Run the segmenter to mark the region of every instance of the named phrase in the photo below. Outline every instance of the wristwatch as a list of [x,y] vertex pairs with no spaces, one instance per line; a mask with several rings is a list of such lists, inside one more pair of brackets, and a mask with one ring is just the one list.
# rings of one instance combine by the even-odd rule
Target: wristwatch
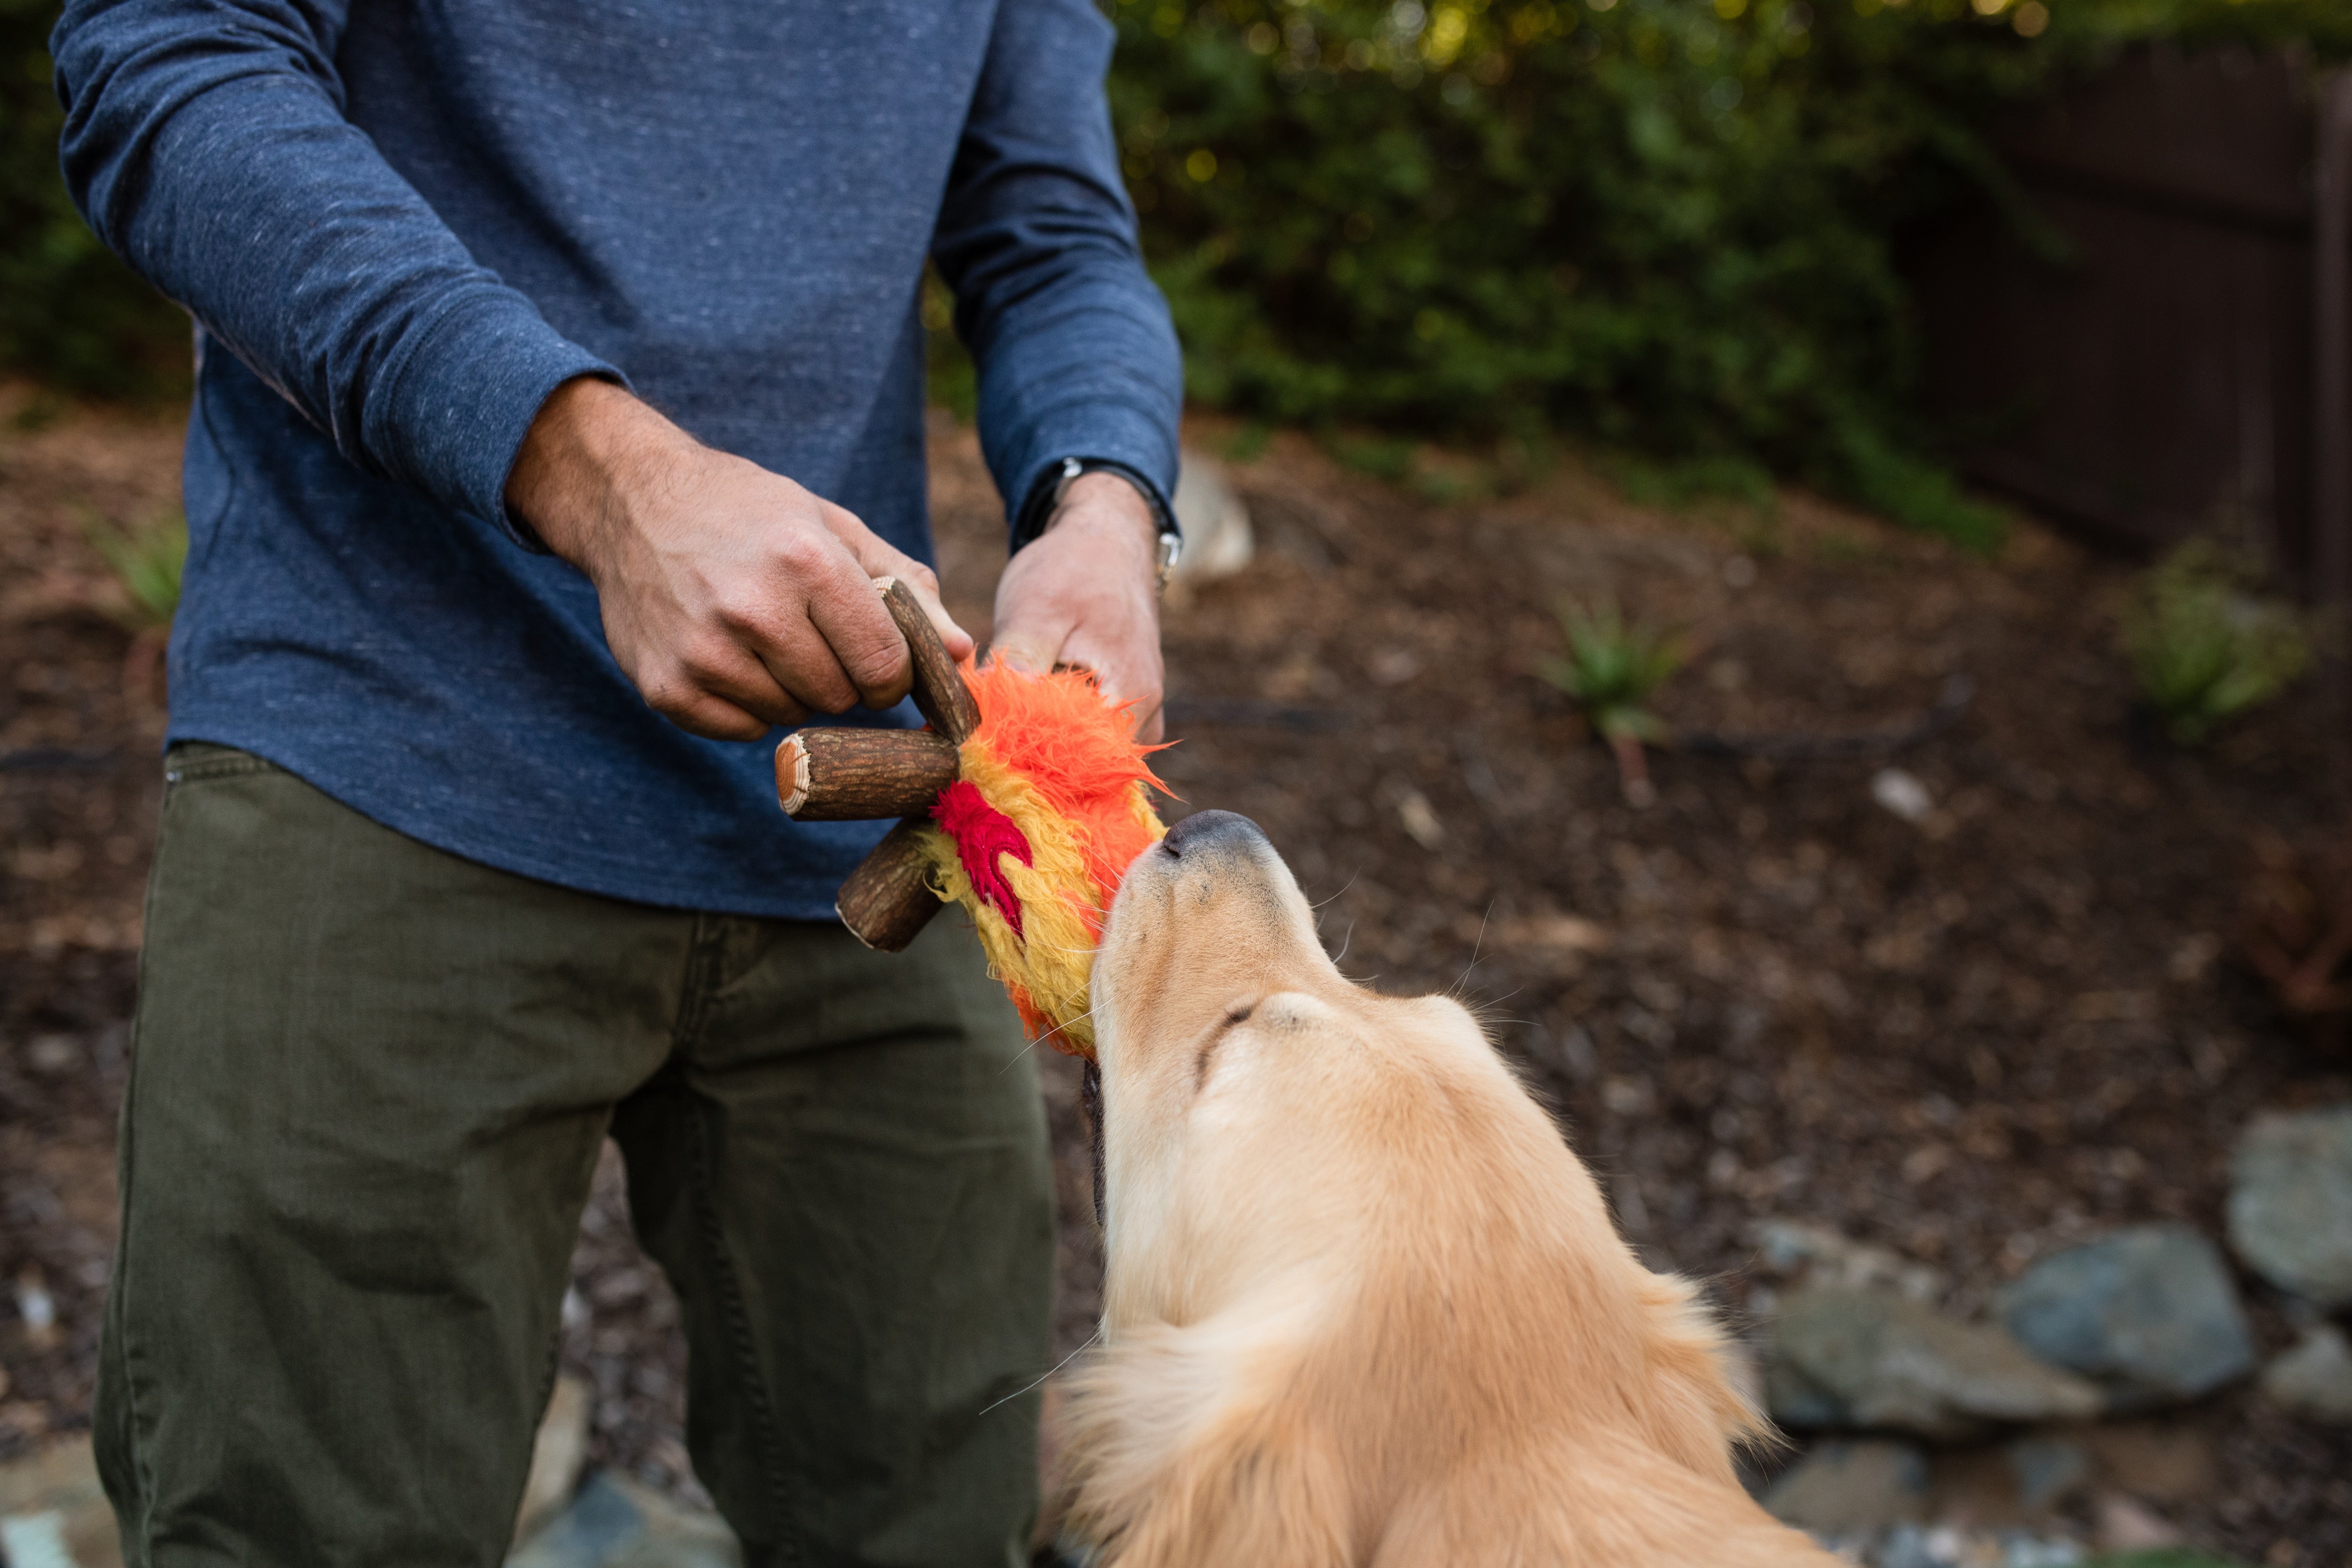
[[1015,528],[1013,549],[1016,551],[1043,533],[1058,510],[1071,485],[1084,473],[1110,472],[1128,481],[1144,500],[1158,526],[1157,585],[1163,589],[1182,552],[1183,536],[1176,517],[1153,485],[1131,466],[1115,459],[1068,457],[1048,468],[1035,484]]

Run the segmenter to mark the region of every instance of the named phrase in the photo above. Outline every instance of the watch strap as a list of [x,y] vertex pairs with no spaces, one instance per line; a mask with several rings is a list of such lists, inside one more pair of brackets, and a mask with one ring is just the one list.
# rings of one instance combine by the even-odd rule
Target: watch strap
[[1181,552],[1183,533],[1171,508],[1155,485],[1133,466],[1116,459],[1066,457],[1048,468],[1034,484],[1015,521],[1011,546],[1015,552],[1045,531],[1069,487],[1081,474],[1108,471],[1127,480],[1144,500],[1157,524],[1160,542],[1159,573],[1162,585]]

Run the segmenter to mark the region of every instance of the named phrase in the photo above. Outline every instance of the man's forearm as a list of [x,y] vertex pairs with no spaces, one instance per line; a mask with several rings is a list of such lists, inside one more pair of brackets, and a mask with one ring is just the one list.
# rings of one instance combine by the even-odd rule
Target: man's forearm
[[75,0],[56,32],[56,67],[68,112],[61,150],[68,188],[100,237],[294,405],[354,463],[420,488],[449,506],[500,521],[507,470],[536,411],[552,389],[572,377],[610,368],[551,328],[530,301],[476,263],[460,240],[341,111],[334,62],[341,14],[282,0],[223,0],[205,10],[158,0]]
[[934,237],[933,257],[957,300],[957,326],[980,372],[980,429],[989,467],[1008,503],[1017,509],[1053,464],[1071,455],[1119,460],[1171,497],[1176,477],[1182,383],[1180,352],[1165,302],[1147,272],[1123,186],[1102,85],[1112,32],[1090,0],[1003,0],[996,6],[988,55]]

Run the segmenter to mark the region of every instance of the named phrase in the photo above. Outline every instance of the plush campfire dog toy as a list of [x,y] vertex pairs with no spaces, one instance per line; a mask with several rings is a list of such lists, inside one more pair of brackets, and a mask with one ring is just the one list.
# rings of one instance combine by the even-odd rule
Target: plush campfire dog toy
[[1130,712],[1104,700],[1092,675],[1076,670],[1036,676],[996,665],[960,670],[910,591],[885,578],[877,584],[913,656],[913,699],[930,727],[921,731],[814,726],[784,737],[775,754],[780,804],[797,821],[902,818],[843,885],[836,907],[845,924],[870,948],[902,951],[945,902],[960,903],[971,917],[992,968],[1034,1037],[1091,1061],[1095,1050],[1087,985],[1110,901],[1129,862],[1165,834],[1144,787],[1162,787],[1145,760],[1155,748],[1136,742]]

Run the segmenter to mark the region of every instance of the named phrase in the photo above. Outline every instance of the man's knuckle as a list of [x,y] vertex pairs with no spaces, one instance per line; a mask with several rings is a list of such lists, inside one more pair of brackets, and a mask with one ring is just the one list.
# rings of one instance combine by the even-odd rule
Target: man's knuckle
[[766,608],[760,599],[751,595],[737,593],[722,596],[711,606],[710,616],[711,622],[727,633],[738,636],[754,631],[759,627],[766,613]]
[[831,552],[826,542],[802,531],[794,531],[778,542],[774,548],[774,558],[778,565],[786,574],[797,578],[804,578],[817,574],[831,565]]
[[641,693],[647,706],[669,718],[681,716],[692,709],[698,696],[691,683],[678,677],[665,676],[649,680],[641,686]]
[[712,640],[688,643],[680,652],[678,662],[678,678],[686,684],[695,689],[705,688],[719,678],[731,662],[727,645]]

